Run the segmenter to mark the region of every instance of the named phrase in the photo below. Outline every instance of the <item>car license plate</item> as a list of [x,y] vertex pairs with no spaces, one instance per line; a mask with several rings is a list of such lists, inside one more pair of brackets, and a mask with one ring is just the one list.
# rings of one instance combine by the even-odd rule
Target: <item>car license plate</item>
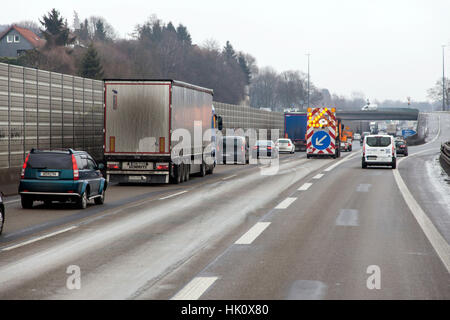
[[141,170],[145,169],[152,170],[153,168],[153,163],[149,162],[124,162],[122,167],[124,168],[122,169],[130,169]]
[[40,172],[40,176],[43,177],[59,177],[59,172]]

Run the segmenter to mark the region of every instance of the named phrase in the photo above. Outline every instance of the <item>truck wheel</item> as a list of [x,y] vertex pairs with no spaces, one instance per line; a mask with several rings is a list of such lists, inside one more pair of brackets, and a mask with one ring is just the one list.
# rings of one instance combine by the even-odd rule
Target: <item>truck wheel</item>
[[190,165],[188,164],[186,164],[184,168],[185,177],[185,181],[189,181],[190,179]]
[[185,174],[185,165],[183,162],[180,166],[180,181],[181,183],[185,182],[186,177]]
[[174,184],[181,184],[180,165],[174,165],[174,172],[172,180],[173,185]]
[[206,166],[204,162],[203,161],[200,167],[200,177],[204,177],[206,174]]
[[33,206],[33,200],[30,199],[25,196],[21,196],[21,204],[23,209],[31,209]]

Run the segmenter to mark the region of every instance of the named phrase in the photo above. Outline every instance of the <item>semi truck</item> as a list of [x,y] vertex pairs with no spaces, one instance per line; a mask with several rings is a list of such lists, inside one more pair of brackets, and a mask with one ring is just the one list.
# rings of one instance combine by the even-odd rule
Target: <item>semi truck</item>
[[316,157],[325,157],[340,158],[340,138],[342,135],[343,125],[340,120],[336,116],[336,109],[324,107],[325,108],[308,108],[307,129],[307,158]]
[[[205,175],[213,172],[216,163],[215,154],[215,130],[219,122],[213,108],[213,90],[174,80],[139,80],[105,79],[104,84],[105,95],[104,154],[106,165],[107,182],[130,183],[179,183],[189,180],[191,174]],[[205,136],[207,129],[210,134]]]
[[294,144],[296,151],[306,151],[306,140],[307,118],[307,114],[303,112],[304,113],[296,112],[285,112],[285,138],[289,138]]

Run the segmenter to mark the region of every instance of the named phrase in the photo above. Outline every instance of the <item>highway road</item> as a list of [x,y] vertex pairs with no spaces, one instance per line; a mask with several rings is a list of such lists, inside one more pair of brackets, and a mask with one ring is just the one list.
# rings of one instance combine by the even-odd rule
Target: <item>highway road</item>
[[[220,165],[212,175],[202,179],[194,178],[181,185],[147,186],[111,186],[108,190],[106,203],[102,206],[91,205],[84,211],[55,204],[50,207],[38,206],[31,210],[22,210],[16,196],[7,199],[7,217],[4,233],[0,238],[0,299],[450,299],[450,205],[450,184],[441,173],[437,160],[441,141],[450,140],[450,114],[434,114],[428,144],[410,148],[409,156],[401,159],[397,171],[386,168],[361,169],[360,145],[355,141],[353,151],[340,159],[306,159],[304,152],[281,156],[276,175],[263,165]],[[80,281],[79,290],[70,285],[74,274]]]

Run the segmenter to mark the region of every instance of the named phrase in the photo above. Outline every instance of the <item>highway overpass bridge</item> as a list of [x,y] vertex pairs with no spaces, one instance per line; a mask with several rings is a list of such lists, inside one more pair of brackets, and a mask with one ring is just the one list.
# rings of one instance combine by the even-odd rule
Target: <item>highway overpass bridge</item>
[[337,111],[337,116],[343,120],[367,120],[371,121],[388,120],[405,120],[416,121],[418,120],[419,110],[411,108],[379,108],[376,110],[370,110],[364,111],[360,110],[356,111]]

